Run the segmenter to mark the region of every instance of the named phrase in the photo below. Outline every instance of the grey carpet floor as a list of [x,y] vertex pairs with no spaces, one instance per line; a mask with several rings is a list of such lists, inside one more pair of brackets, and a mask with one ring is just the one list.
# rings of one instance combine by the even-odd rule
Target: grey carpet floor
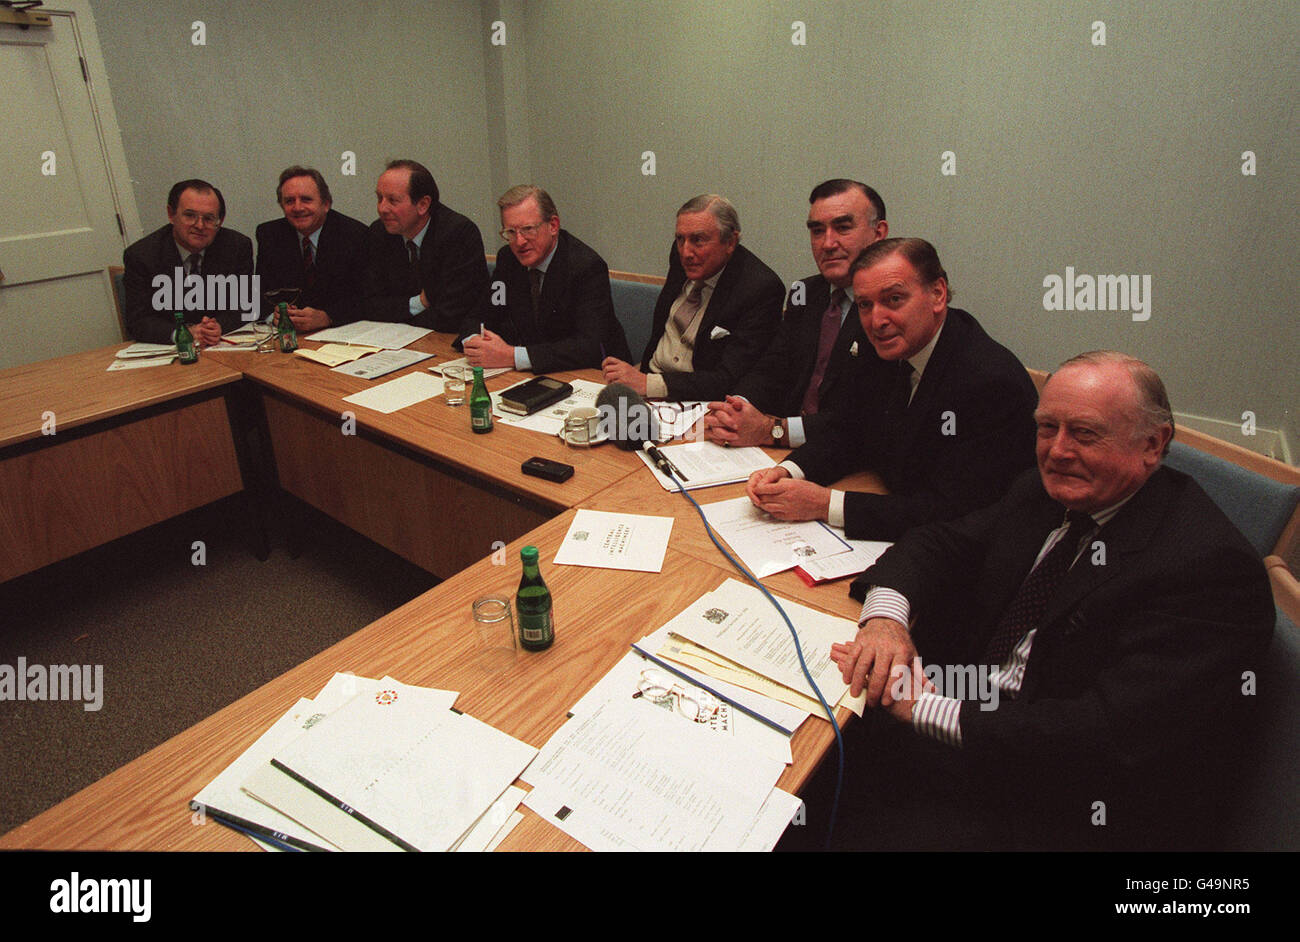
[[[305,509],[299,518],[302,550],[297,560],[289,557],[282,534],[272,533],[272,554],[265,564],[255,559],[240,521],[244,504],[229,498],[0,586],[0,664],[16,669],[21,656],[28,665],[103,665],[102,707],[88,712],[82,702],[0,700],[0,834],[7,831],[435,585],[437,578],[320,514]],[[196,540],[204,544],[205,565],[194,565]]]

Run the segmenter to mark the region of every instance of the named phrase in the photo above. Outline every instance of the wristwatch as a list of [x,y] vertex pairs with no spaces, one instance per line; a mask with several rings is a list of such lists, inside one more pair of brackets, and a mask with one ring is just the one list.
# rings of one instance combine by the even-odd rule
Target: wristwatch
[[774,445],[782,445],[786,436],[785,420],[780,418],[773,419],[773,426],[770,433]]

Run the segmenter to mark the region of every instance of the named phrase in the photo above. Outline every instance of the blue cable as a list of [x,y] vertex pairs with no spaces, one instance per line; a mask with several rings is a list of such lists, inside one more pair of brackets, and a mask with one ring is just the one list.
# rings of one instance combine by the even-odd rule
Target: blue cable
[[841,731],[832,709],[827,703],[808,670],[797,634],[790,618],[776,599],[764,585],[722,546],[716,537],[701,507],[683,486],[670,469],[660,468],[663,473],[668,476],[677,487],[679,492],[688,499],[697,511],[709,537],[716,547],[733,566],[755,585],[778,611],[790,631],[802,671],[826,713],[835,733],[838,753],[835,791],[827,827],[825,849],[829,850],[836,820],[842,785],[844,761],[844,749]]

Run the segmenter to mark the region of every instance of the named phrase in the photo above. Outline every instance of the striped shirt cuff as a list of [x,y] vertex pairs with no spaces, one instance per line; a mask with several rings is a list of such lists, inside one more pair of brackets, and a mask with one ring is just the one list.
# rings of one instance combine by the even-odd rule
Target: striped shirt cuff
[[909,625],[910,613],[910,605],[906,597],[896,590],[881,586],[873,586],[866,595],[862,611],[858,621],[860,627],[870,618],[879,617],[889,618],[905,626]]
[[960,727],[960,710],[962,701],[928,692],[923,692],[914,704],[911,717],[913,729],[918,733],[924,735],[951,746],[960,747],[962,743]]

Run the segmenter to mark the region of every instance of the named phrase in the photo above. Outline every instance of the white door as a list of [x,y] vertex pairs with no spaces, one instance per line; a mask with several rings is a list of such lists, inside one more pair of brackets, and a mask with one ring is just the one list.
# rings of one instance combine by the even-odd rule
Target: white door
[[52,28],[23,28],[0,23],[0,76],[4,76],[0,104],[0,255],[0,364],[21,363],[68,350],[69,331],[50,328],[72,315],[85,326],[75,335],[86,338],[85,348],[117,340],[116,317],[105,269],[119,264],[126,241],[105,126],[112,128],[111,143],[121,154],[106,88],[96,94],[86,54],[85,15],[51,11]]

